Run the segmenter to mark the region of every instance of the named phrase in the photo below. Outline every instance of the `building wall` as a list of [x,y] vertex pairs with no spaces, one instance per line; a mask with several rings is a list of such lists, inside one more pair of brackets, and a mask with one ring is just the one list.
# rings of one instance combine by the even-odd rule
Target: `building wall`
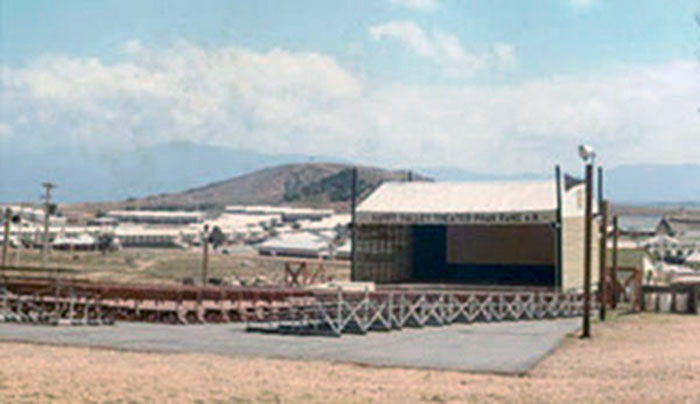
[[555,252],[554,231],[549,225],[524,225],[504,226],[470,225],[449,226],[441,225],[358,225],[355,279],[359,281],[392,282],[429,282],[486,285],[514,285],[550,287],[554,285]]
[[[584,259],[584,246],[585,238],[584,217],[564,217],[562,225],[562,255],[562,290],[566,291],[570,289],[583,290]],[[592,245],[592,270],[591,275],[592,289],[595,290],[599,279],[599,224],[595,220],[593,224]]]
[[356,258],[354,279],[358,281],[372,281],[381,283],[410,281],[412,273],[412,254],[410,238],[411,230],[409,226],[395,225],[358,225],[357,234]]
[[457,264],[532,265],[542,265],[553,266],[555,259],[555,236],[554,229],[548,225],[524,225],[504,226],[473,225],[469,226],[447,226],[447,259],[449,263]]

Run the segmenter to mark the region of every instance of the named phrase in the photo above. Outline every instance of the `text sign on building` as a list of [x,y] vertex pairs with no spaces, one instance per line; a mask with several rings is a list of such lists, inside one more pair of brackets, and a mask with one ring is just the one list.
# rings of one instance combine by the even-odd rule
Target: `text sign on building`
[[430,225],[435,224],[460,225],[477,224],[481,225],[488,224],[497,225],[551,223],[556,221],[556,215],[554,211],[546,211],[542,212],[511,212],[489,213],[389,213],[357,212],[357,222],[360,224],[403,224],[407,225],[420,224]]

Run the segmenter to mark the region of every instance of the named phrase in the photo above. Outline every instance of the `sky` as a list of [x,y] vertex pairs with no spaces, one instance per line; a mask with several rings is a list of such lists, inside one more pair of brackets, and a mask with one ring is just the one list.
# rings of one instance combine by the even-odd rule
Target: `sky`
[[293,153],[337,157],[389,167],[453,166],[468,170],[503,174],[550,172],[554,163],[577,168],[576,147],[583,142],[594,146],[602,164],[695,163],[700,153],[700,0],[653,1],[649,0],[340,0],[256,1],[102,0],[0,0],[0,143],[37,150],[66,146],[82,148],[86,153],[137,148],[170,141],[188,141],[274,153]]

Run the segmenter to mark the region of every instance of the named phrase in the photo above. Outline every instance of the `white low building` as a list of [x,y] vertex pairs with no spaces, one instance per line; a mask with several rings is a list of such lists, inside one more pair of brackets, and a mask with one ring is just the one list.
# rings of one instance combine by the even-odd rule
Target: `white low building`
[[171,228],[149,228],[130,226],[123,227],[121,226],[115,230],[114,234],[121,246],[126,248],[141,247],[170,248],[186,248],[187,244],[185,241],[186,234],[183,234],[183,229]]
[[352,242],[349,238],[348,240],[335,249],[334,254],[335,258],[338,259],[351,259],[352,253]]
[[257,246],[258,251],[260,255],[277,256],[288,256],[297,257],[318,258],[328,256],[329,246],[328,242],[310,233],[304,232],[298,233],[286,234],[281,236],[269,239]]
[[160,211],[138,210],[115,210],[107,213],[106,217],[111,218],[121,223],[137,223],[160,224],[180,224],[201,223],[204,218],[203,212],[177,211]]
[[226,213],[233,214],[258,215],[277,215],[281,216],[282,220],[286,222],[292,222],[302,220],[320,220],[332,216],[334,212],[330,209],[321,209],[305,208],[282,206],[254,205],[230,205],[226,207]]
[[60,236],[53,240],[51,244],[53,249],[66,250],[92,250],[97,249],[98,245],[95,238],[87,234],[83,234],[73,237]]
[[[22,222],[27,222],[39,224],[43,224],[45,219],[45,213],[44,209],[24,206],[16,205],[2,205],[0,209],[2,209],[3,215],[6,208],[10,208],[13,216],[18,215]],[[49,218],[49,222],[51,226],[61,226],[66,224],[66,218],[62,216],[50,215]]]
[[695,269],[700,269],[700,250],[697,250],[685,259],[685,263],[686,265]]

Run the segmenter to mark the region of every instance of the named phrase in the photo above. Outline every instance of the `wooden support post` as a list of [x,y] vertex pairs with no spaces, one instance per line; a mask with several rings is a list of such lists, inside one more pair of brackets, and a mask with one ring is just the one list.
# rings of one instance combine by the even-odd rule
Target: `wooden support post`
[[592,256],[592,186],[593,164],[586,164],[585,203],[585,223],[584,270],[584,295],[583,310],[582,333],[582,338],[590,338],[590,306],[591,284]]
[[6,267],[10,235],[10,228],[11,212],[10,208],[6,208],[4,216],[4,228],[3,237],[4,235],[2,250],[2,268]]
[[677,294],[676,290],[672,290],[671,295],[671,304],[670,311],[671,313],[675,313],[676,312],[677,298]]
[[205,225],[202,238],[203,250],[202,272],[201,274],[202,278],[201,282],[202,286],[206,286],[207,282],[208,274],[208,237],[209,239],[208,225]]
[[601,321],[605,321],[606,317],[607,293],[607,270],[606,266],[607,252],[607,233],[608,211],[608,205],[607,201],[603,200],[600,203],[601,222],[600,224],[599,273],[599,285],[598,289],[599,301],[599,317]]
[[637,269],[634,274],[634,297],[635,301],[633,306],[635,311],[642,311],[642,301],[643,297],[642,290],[642,277],[643,277],[641,269]]
[[613,217],[613,239],[612,262],[612,269],[610,274],[611,286],[611,296],[612,298],[611,307],[614,311],[617,307],[617,281],[618,259],[618,238],[619,234],[618,227],[618,219],[617,215]]
[[351,272],[350,277],[351,281],[356,281],[358,277],[356,273],[356,261],[357,239],[357,225],[356,216],[357,194],[357,180],[358,172],[357,168],[353,168],[351,178],[352,183],[351,184]]
[[693,314],[698,314],[698,300],[700,297],[700,286],[696,285],[689,288],[689,296],[688,313]]

